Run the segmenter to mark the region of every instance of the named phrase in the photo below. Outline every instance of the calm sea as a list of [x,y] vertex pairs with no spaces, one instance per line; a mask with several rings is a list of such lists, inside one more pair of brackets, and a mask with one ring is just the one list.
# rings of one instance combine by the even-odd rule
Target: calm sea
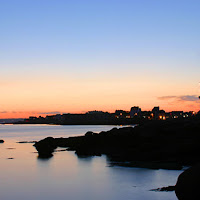
[[64,126],[42,125],[0,125],[0,139],[4,139],[6,143],[0,144],[0,200],[52,200],[140,200],[177,200],[174,192],[155,192],[150,190],[155,188],[174,185],[178,176],[183,171],[177,170],[155,170],[135,168],[119,167],[109,167],[109,161],[106,156],[96,157],[78,158],[73,152],[63,151],[55,152],[53,158],[46,160],[38,159],[36,151],[32,143],[16,143],[19,141],[30,141],[43,139],[48,136],[59,137],[65,137],[85,134],[88,131],[99,132],[109,130],[114,126]]

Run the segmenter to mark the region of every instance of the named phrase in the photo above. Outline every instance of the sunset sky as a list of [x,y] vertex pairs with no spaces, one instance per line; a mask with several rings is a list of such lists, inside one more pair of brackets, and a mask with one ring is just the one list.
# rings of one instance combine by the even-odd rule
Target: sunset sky
[[167,111],[177,110],[190,111],[200,111],[200,102],[198,98],[200,91],[200,0],[194,0],[0,0],[0,89],[1,93],[0,106],[0,118],[15,118],[60,113],[81,113],[91,110],[99,110],[113,112],[117,109],[129,110],[133,106],[139,106],[144,110],[151,110],[155,105]]

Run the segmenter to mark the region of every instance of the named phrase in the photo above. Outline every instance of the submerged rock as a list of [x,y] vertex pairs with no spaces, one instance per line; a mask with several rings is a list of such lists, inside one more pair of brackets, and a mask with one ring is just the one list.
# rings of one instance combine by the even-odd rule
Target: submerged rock
[[20,141],[16,143],[23,143],[21,144],[28,143],[36,143],[38,141]]

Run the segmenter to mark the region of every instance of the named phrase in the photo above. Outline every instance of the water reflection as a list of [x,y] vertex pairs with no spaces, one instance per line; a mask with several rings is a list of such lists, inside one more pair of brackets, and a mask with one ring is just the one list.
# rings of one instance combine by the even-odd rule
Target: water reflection
[[38,155],[37,157],[38,161],[45,162],[50,160],[53,156],[52,154],[51,156],[47,158],[48,157],[43,157]]
[[[1,163],[0,168],[1,173],[0,186],[0,199],[3,200],[22,199],[23,200],[27,199],[32,200],[38,199],[47,200],[56,200],[54,199],[64,200],[68,199],[73,200],[120,200],[124,199],[129,200],[162,200],[178,200],[173,192],[156,192],[148,191],[151,189],[162,187],[175,184],[177,177],[182,171],[166,170],[155,170],[114,166],[115,167],[107,167],[110,163],[110,159],[103,155],[100,157],[78,157],[74,152],[68,151],[58,151],[54,152],[54,156],[49,159],[40,159],[36,153],[32,153],[36,150],[30,143],[16,143],[16,138],[8,138],[4,144],[0,144],[0,159]],[[35,130],[31,127],[29,134],[30,141],[34,139],[34,135],[39,129]],[[20,130],[16,129],[14,130],[8,130],[4,135],[8,134],[9,131],[20,135]],[[75,132],[82,131],[80,128],[73,131]],[[27,140],[22,135],[20,140]],[[6,159],[11,157],[16,159],[10,160]],[[13,125],[7,127],[14,129]],[[55,126],[52,131],[56,131]],[[11,150],[6,148],[16,148]],[[26,130],[28,130],[28,126],[26,126]],[[70,131],[73,129],[70,126]]]
[[92,161],[94,157],[92,156],[88,156],[76,155],[80,162],[88,162],[86,163],[91,162],[92,162]]

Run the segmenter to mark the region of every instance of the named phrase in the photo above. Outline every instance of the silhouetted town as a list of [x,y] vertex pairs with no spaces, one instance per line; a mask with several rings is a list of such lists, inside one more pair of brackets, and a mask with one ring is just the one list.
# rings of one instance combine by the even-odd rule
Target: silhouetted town
[[45,117],[40,116],[38,117],[31,116],[27,119],[25,119],[22,121],[16,123],[39,124],[51,124],[72,125],[120,125],[140,123],[141,122],[151,120],[168,120],[179,119],[190,118],[195,117],[200,115],[200,111],[196,113],[196,112],[192,111],[188,112],[179,111],[165,112],[164,110],[160,110],[158,106],[153,108],[151,111],[142,111],[140,107],[137,106],[131,107],[130,111],[118,110],[117,110],[113,113],[106,112],[100,111],[89,111],[83,114],[72,114],[70,113],[64,114],[48,115]]

